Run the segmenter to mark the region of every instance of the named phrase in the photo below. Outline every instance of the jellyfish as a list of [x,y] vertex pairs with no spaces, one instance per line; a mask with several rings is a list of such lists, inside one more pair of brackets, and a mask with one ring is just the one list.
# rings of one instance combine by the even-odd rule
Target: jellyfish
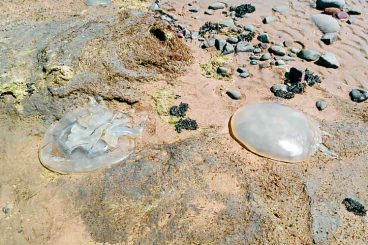
[[47,168],[53,171],[65,174],[66,173],[89,172],[105,166],[121,162],[125,159],[133,152],[134,146],[134,138],[138,137],[144,129],[146,118],[143,118],[138,128],[134,128],[130,127],[130,119],[123,113],[119,112],[115,114],[102,104],[98,104],[93,98],[88,106],[77,109],[68,113],[59,121],[54,124],[46,131],[43,143],[40,148],[39,153],[39,157],[42,164]]
[[308,118],[305,114],[290,107],[276,103],[258,103],[246,105],[237,110],[231,119],[230,124],[232,134],[239,143],[252,152],[264,157],[285,162],[298,162],[306,160],[311,156],[319,149],[329,155],[334,157],[338,156],[334,153],[325,147],[322,142],[322,133],[316,123]]

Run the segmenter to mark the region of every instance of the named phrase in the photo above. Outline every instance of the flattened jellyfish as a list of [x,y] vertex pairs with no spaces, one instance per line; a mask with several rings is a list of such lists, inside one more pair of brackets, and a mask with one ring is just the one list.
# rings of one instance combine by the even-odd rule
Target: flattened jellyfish
[[305,160],[312,155],[319,149],[327,154],[331,156],[336,156],[333,152],[329,151],[322,143],[322,136],[317,124],[308,119],[305,114],[290,107],[275,103],[260,103],[254,104],[246,105],[237,110],[231,119],[231,130],[234,137],[244,146],[251,151],[259,155],[269,158],[286,162],[297,162]]
[[43,143],[39,151],[39,157],[42,164],[49,169],[61,173],[71,173],[92,171],[107,165],[114,164],[120,162],[126,158],[132,153],[134,146],[134,139],[140,135],[144,128],[145,118],[141,123],[139,128],[130,128],[130,119],[123,114],[119,112],[115,114],[103,105],[98,104],[95,100],[91,100],[90,106],[84,108],[80,108],[66,114],[62,119],[51,126],[46,132]]

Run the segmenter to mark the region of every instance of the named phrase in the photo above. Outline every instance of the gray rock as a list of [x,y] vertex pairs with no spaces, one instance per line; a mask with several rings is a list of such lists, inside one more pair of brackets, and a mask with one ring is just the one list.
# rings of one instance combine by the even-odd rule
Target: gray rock
[[329,45],[335,42],[336,40],[337,42],[337,33],[327,33],[322,36],[321,41],[323,41],[325,44]]
[[326,101],[322,100],[318,100],[316,103],[316,107],[317,107],[319,111],[321,111],[327,108],[328,104]]
[[312,18],[313,21],[320,30],[324,33],[330,33],[337,32],[340,30],[340,26],[336,19],[328,15],[320,14],[315,14],[317,15],[313,15]]
[[319,59],[321,55],[318,51],[308,49],[304,49],[302,50],[298,53],[298,57],[305,60],[310,61],[315,61]]
[[199,32],[194,32],[194,30],[191,34],[191,37],[194,41],[194,39],[198,39],[199,37]]
[[189,8],[189,12],[196,13],[198,13],[200,9],[200,8],[196,6],[192,6]]
[[222,39],[218,38],[216,38],[215,41],[215,46],[217,50],[221,51],[223,50],[225,45],[226,45],[226,41]]
[[295,61],[295,58],[288,55],[289,56],[286,56],[282,57],[282,60],[287,61]]
[[233,19],[232,18],[229,18],[221,20],[218,22],[221,26],[222,25],[226,27],[235,27],[235,24]]
[[201,46],[201,48],[205,49],[215,46],[215,39],[213,38],[209,38],[209,39],[204,41]]
[[294,48],[296,47],[292,48],[291,47],[290,51],[295,54],[299,53],[300,51],[300,49],[298,48]]
[[248,24],[244,26],[244,30],[248,31],[253,32],[255,31],[255,27],[253,25],[249,24]]
[[217,69],[217,73],[220,74],[225,75],[229,74],[229,72],[227,68],[225,67],[218,67]]
[[288,92],[287,89],[287,85],[283,84],[274,84],[271,88],[271,92],[276,93],[277,91],[281,91]]
[[272,57],[270,53],[265,53],[261,56],[260,60],[263,61],[271,59]]
[[223,54],[227,55],[228,54],[234,53],[235,49],[234,51],[234,46],[232,44],[228,43],[226,43],[223,49]]
[[362,11],[361,8],[355,6],[353,7],[346,8],[348,9],[346,10],[349,15],[361,15]]
[[241,73],[240,72],[240,77],[245,78],[249,77],[250,73],[249,75],[249,72],[245,71]]
[[283,13],[288,11],[289,10],[289,6],[285,5],[279,5],[274,7],[273,6],[272,10],[279,13]]
[[242,52],[252,52],[254,49],[253,45],[248,43],[249,42],[243,41],[239,42],[236,46],[236,51],[237,53]]
[[251,60],[250,63],[252,65],[258,65],[259,64],[258,60]]
[[350,93],[351,100],[355,102],[360,103],[366,101],[368,98],[368,90],[364,89],[353,89]]
[[149,10],[154,12],[157,11],[161,11],[162,10],[159,5],[160,4],[154,3],[150,5]]
[[284,47],[276,45],[272,45],[274,46],[271,46],[269,50],[270,50],[270,52],[276,55],[280,56],[284,56],[286,53],[286,51]]
[[329,52],[320,57],[317,63],[327,68],[333,68],[335,69],[339,67],[340,65],[336,57],[333,53]]
[[214,10],[208,9],[209,10],[205,10],[204,14],[209,15],[213,15],[214,14]]
[[241,93],[239,91],[235,90],[230,90],[225,93],[232,99],[235,100],[240,100],[242,97]]
[[276,60],[275,63],[276,66],[281,66],[285,65],[285,61],[283,60]]
[[298,55],[294,53],[289,53],[288,56],[292,57],[296,57]]
[[260,34],[257,38],[260,42],[265,43],[270,43],[270,39],[268,33],[264,33]]
[[221,2],[216,2],[211,4],[210,4],[208,8],[209,9],[213,10],[217,10],[226,8],[226,4]]
[[269,17],[265,17],[262,22],[265,24],[269,24],[275,21],[276,19],[276,18],[272,16],[267,16]]
[[358,18],[352,17],[348,19],[347,22],[347,23],[351,25],[352,24],[356,22],[358,20],[356,19]]
[[326,8],[330,7],[334,7],[342,9],[343,8],[345,4],[345,0],[317,0],[316,5],[317,8],[323,10]]
[[176,21],[178,20],[178,18],[175,14],[171,13],[166,13],[167,16],[173,20]]
[[261,56],[257,55],[252,55],[251,57],[250,55],[250,60],[260,60]]
[[256,48],[252,51],[256,54],[260,53],[263,51],[259,48]]
[[112,0],[88,0],[85,2],[88,6],[103,5],[108,5],[112,3]]
[[237,70],[238,73],[243,73],[248,71],[243,67],[239,67]]
[[228,37],[226,41],[229,43],[234,44],[238,43],[239,41],[237,37]]

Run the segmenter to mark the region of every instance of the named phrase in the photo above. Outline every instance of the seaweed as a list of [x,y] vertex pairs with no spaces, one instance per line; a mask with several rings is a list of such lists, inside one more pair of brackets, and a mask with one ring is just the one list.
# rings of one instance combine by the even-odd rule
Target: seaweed
[[175,126],[175,129],[177,133],[181,133],[183,129],[188,130],[196,130],[198,129],[198,125],[196,121],[197,120],[195,120],[188,118],[185,119],[181,118],[177,123]]
[[235,16],[238,17],[242,17],[246,14],[248,13],[252,13],[255,12],[256,9],[255,8],[252,4],[243,4],[241,5],[240,5],[236,7],[232,7],[231,10],[234,11],[235,11]]
[[186,103],[180,103],[179,106],[172,106],[170,109],[170,115],[180,117],[185,117],[186,113],[188,110],[189,109],[189,105]]
[[217,23],[207,22],[202,26],[201,26],[199,30],[199,34],[200,36],[204,36],[206,33],[210,32],[210,33],[214,31],[217,33],[225,26],[223,26]]
[[254,32],[250,32],[246,34],[240,34],[238,37],[238,38],[240,41],[244,41],[251,42],[255,36],[257,34]]
[[366,216],[367,211],[363,205],[357,201],[354,200],[350,198],[345,198],[342,203],[344,204],[347,210],[348,211],[354,213],[355,215],[362,216]]
[[285,99],[290,99],[294,98],[295,94],[293,92],[281,90],[276,90],[274,93],[275,96],[278,97]]
[[313,72],[307,69],[305,71],[305,75],[304,80],[308,82],[306,83],[310,86],[312,86],[317,83],[321,83],[322,82],[319,76],[314,74]]

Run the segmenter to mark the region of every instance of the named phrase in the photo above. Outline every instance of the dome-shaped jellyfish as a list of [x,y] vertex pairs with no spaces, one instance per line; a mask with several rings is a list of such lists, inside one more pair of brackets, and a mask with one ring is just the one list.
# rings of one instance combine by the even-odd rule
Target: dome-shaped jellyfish
[[316,124],[306,117],[306,115],[288,106],[275,103],[260,103],[246,105],[237,110],[231,119],[231,130],[234,137],[244,146],[251,151],[259,155],[273,159],[288,162],[298,162],[306,159],[315,153],[318,148],[331,155],[335,153],[329,152],[327,148],[323,146],[322,141],[321,132]]

